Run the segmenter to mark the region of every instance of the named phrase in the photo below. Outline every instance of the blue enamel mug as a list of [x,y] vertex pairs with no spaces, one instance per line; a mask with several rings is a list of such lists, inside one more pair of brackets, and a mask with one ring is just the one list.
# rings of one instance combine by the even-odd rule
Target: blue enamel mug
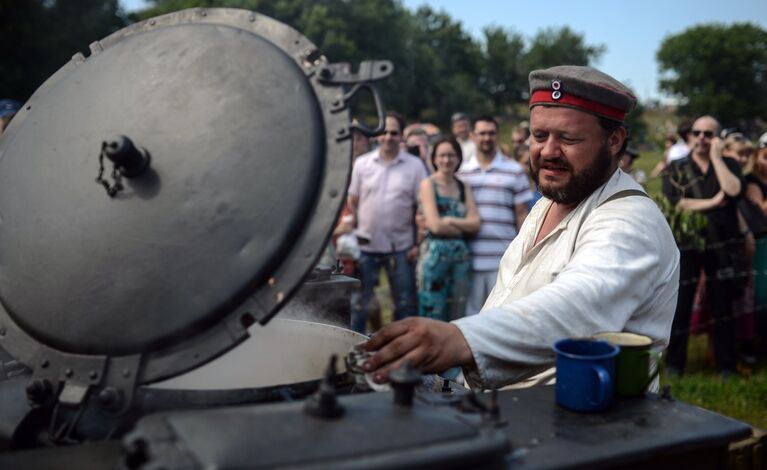
[[619,347],[602,340],[582,339],[564,339],[554,343],[553,348],[556,353],[556,384],[555,388],[556,400],[559,405],[571,410],[583,412],[596,412],[606,410],[613,401],[615,374],[615,360],[620,351]]

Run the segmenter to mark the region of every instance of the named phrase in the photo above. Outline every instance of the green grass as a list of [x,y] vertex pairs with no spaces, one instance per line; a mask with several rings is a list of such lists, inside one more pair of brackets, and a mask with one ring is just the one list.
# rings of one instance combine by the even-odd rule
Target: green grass
[[767,429],[767,362],[763,361],[756,366],[749,376],[734,377],[726,380],[721,379],[716,372],[706,364],[705,355],[708,340],[706,336],[691,337],[688,358],[687,373],[681,377],[672,378],[661,375],[661,385],[670,384],[671,394],[677,399],[748,423],[756,427]]
[[661,192],[662,181],[660,177],[650,178],[650,174],[657,164],[662,158],[664,153],[660,150],[653,150],[651,151],[640,151],[640,157],[634,161],[634,168],[643,170],[648,175],[648,181],[646,188],[649,194],[655,194]]

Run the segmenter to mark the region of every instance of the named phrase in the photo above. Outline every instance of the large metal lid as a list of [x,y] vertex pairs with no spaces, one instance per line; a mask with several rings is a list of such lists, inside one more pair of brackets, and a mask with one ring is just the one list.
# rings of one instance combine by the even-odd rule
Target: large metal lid
[[[141,384],[174,375],[214,358],[246,337],[247,327],[255,321],[266,322],[290,296],[319,256],[340,210],[350,171],[350,120],[344,87],[389,75],[390,63],[367,64],[354,76],[340,64],[329,64],[308,40],[285,25],[251,12],[227,9],[194,9],[174,13],[130,26],[91,46],[91,56],[77,55],[42,86],[18,114],[0,143],[0,344],[40,373],[96,385],[104,375],[141,376],[135,379]],[[137,147],[137,169],[125,164],[113,173],[114,150],[127,142],[124,135]]]

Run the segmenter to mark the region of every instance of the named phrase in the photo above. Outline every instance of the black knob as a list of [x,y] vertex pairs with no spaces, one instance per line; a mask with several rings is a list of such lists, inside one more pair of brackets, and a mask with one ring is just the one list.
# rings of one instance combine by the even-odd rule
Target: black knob
[[52,385],[48,380],[40,378],[35,378],[28,383],[26,387],[26,393],[29,400],[35,404],[41,404],[48,400],[52,391]]
[[114,387],[106,387],[98,393],[97,398],[100,405],[105,409],[113,411],[119,409],[122,404],[122,392]]
[[119,135],[111,139],[104,141],[102,145],[104,154],[116,167],[120,168],[122,175],[128,178],[137,176],[143,172],[149,165],[150,161],[150,157],[148,153],[145,149],[138,149],[129,138],[123,135]]
[[336,355],[332,355],[322,381],[317,391],[308,399],[304,408],[305,413],[317,417],[327,419],[334,419],[339,417],[344,413],[344,409],[338,402],[336,394],[336,388],[333,382],[337,374],[336,369]]
[[389,377],[391,385],[394,391],[394,402],[399,405],[406,406],[412,406],[416,386],[422,384],[422,374],[413,367],[409,361],[401,367],[391,372]]

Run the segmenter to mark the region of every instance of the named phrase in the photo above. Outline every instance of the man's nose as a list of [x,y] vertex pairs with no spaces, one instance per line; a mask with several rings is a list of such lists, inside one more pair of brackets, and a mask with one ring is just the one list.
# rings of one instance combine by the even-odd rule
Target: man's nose
[[553,136],[549,136],[545,142],[541,151],[541,156],[547,157],[552,156],[560,156],[561,150],[558,142]]

